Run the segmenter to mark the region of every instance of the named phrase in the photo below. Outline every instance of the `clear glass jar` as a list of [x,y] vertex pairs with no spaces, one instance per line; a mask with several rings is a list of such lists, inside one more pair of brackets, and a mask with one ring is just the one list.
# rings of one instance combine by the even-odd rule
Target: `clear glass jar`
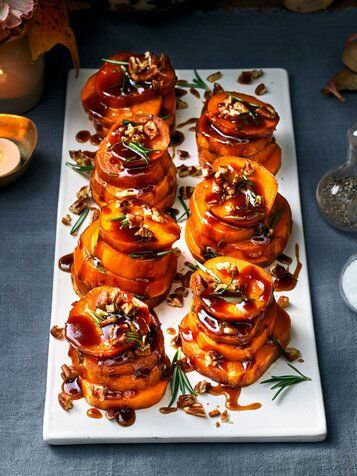
[[318,185],[316,193],[317,202],[320,210],[325,219],[332,225],[344,231],[357,231],[357,121],[347,130],[347,154],[346,161],[341,165],[328,171],[321,179]]
[[27,34],[24,34],[18,37],[13,37],[3,43],[0,44],[0,113],[8,113],[21,114],[33,108],[39,101],[42,95],[44,79],[44,58],[42,55],[37,61],[32,61],[31,51],[29,46]]

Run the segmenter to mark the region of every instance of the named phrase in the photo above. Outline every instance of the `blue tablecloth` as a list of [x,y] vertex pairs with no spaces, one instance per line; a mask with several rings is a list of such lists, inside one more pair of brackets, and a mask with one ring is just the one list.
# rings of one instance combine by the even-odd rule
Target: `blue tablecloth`
[[158,474],[162,475],[227,474],[356,474],[356,405],[357,355],[356,348],[357,318],[344,305],[339,295],[337,285],[339,273],[346,258],[357,250],[356,237],[338,232],[324,223],[315,205],[315,189],[322,172],[345,159],[345,133],[349,125],[357,119],[357,96],[350,94],[344,104],[321,95],[320,90],[330,76],[341,67],[340,53],[347,35],[357,28],[357,8],[302,16],[280,11],[220,11],[175,13],[171,19],[139,21],[109,14],[80,13],[74,18],[73,25],[77,35],[83,67],[97,67],[100,58],[118,50],[143,50],[166,51],[177,68],[283,67],[290,74],[292,105],[299,163],[300,184],[317,341],[327,415],[328,437],[325,442],[312,444],[201,444],[50,447],[42,442],[42,431],[57,203],[63,125],[66,76],[70,63],[64,50],[57,48],[48,55],[45,93],[40,105],[29,114],[40,130],[36,156],[27,173],[15,184],[0,192],[0,329],[1,363],[0,474],[12,475],[67,474]]

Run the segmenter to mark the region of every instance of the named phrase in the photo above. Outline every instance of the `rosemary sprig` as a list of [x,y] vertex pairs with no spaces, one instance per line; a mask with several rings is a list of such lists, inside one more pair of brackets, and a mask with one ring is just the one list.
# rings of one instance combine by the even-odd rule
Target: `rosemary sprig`
[[86,310],[87,313],[92,319],[96,324],[96,325],[100,326],[102,319],[97,316],[93,311],[88,308]]
[[177,86],[184,87],[200,89],[203,89],[210,92],[210,88],[200,76],[197,71],[198,70],[194,70],[195,77],[192,81],[191,83],[181,80],[177,81]]
[[75,163],[67,162],[66,161],[66,166],[67,166],[80,173],[85,173],[93,170],[94,168],[94,166],[90,165],[82,165],[82,166]]
[[[235,94],[228,93],[235,101],[239,101],[241,103],[247,106],[252,107],[256,110],[259,106],[242,99],[234,95]],[[257,119],[257,118],[253,111],[252,112],[249,108],[248,111],[245,113],[248,114],[256,123]]]
[[102,61],[105,62],[117,65],[127,66],[128,64],[128,62],[124,61],[116,60],[112,59],[102,58]]
[[178,198],[181,204],[184,209],[184,211],[180,216],[176,218],[176,222],[179,223],[181,222],[183,218],[187,217],[187,219],[190,215],[190,213],[189,209],[186,204],[181,194],[180,195],[179,193]]
[[131,120],[123,119],[122,121],[122,125],[126,126],[128,125],[132,125],[134,127],[139,125],[140,124],[136,122]]
[[110,221],[115,221],[113,222],[120,221],[121,223],[121,228],[123,228],[129,226],[129,221],[127,217],[127,215],[120,215],[122,216],[115,217],[110,219]]
[[152,152],[158,152],[156,151],[158,150],[154,149],[147,148],[141,144],[138,143],[133,141],[122,141],[123,145],[127,148],[141,157],[146,163],[147,164],[149,163],[149,159],[148,154]]
[[173,249],[162,251],[156,252],[156,253],[152,251],[143,251],[134,253],[130,253],[129,256],[134,259],[145,259],[145,257],[154,255],[157,257],[161,257],[167,255],[167,254],[176,253],[176,249],[173,248]]
[[132,331],[127,331],[125,334],[125,338],[126,342],[133,342],[137,343],[141,346],[143,344],[143,340],[141,336],[135,331],[131,330]]
[[271,399],[275,400],[282,391],[294,385],[307,381],[311,381],[311,378],[304,375],[295,367],[292,364],[288,363],[286,364],[295,371],[299,375],[292,375],[272,376],[270,379],[262,381],[261,384],[273,384],[272,389],[278,389],[278,390]]
[[81,213],[79,217],[75,223],[70,231],[71,236],[72,235],[75,234],[82,224],[87,216],[89,212],[90,208],[88,205]]
[[177,398],[180,389],[182,395],[189,393],[195,395],[197,395],[192,386],[187,376],[182,367],[180,359],[180,347],[176,352],[173,358],[171,367],[172,371],[171,390],[171,399],[168,405],[170,408]]

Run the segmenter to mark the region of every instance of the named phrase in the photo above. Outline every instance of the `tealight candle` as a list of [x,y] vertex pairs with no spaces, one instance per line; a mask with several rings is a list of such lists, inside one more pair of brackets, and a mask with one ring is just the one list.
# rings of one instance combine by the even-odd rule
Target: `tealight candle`
[[21,159],[21,154],[19,149],[17,145],[12,141],[6,138],[0,138],[0,176],[3,176],[13,171],[20,165]]

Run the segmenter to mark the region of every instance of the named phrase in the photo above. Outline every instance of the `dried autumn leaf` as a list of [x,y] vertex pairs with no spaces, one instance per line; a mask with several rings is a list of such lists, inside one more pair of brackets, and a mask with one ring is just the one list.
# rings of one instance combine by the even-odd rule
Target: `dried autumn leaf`
[[317,11],[326,9],[332,4],[334,0],[284,0],[283,4],[288,10],[299,13],[309,13]]
[[70,50],[73,63],[77,73],[79,68],[79,57],[78,50],[74,34],[69,25],[69,19],[67,10],[65,0],[46,0],[46,2],[39,3],[29,23],[29,41],[32,57],[34,61],[41,55],[47,52],[57,44],[61,44],[65,46]]
[[345,69],[335,75],[327,84],[322,90],[322,94],[328,95],[333,94],[342,102],[346,101],[344,97],[339,91],[357,91],[357,74],[349,70]]
[[351,70],[356,73],[357,73],[357,33],[350,35],[346,43],[342,56],[342,60],[345,66],[346,66]]

